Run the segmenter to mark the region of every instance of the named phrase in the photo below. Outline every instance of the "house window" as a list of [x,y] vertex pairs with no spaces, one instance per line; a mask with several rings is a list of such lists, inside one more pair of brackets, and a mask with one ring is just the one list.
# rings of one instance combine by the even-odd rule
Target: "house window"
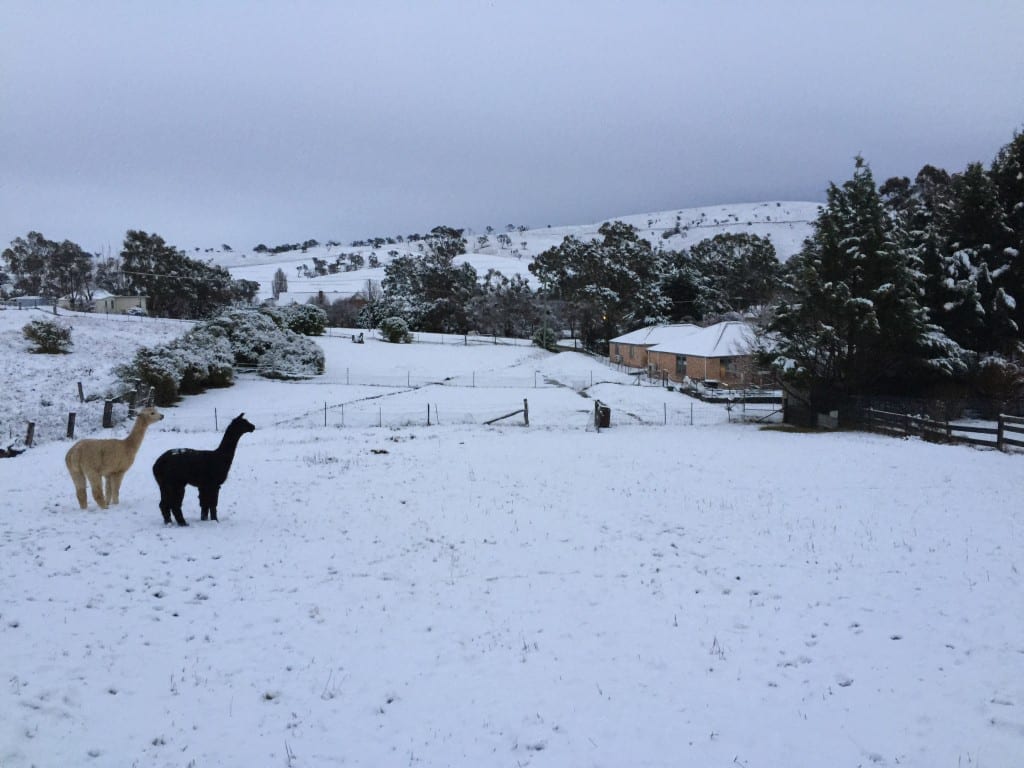
[[682,355],[676,355],[676,373],[677,375],[685,377],[687,374],[686,357]]
[[621,351],[620,346],[617,342],[614,346],[614,354],[619,357],[621,358]]
[[738,372],[737,360],[734,358],[721,358],[721,364],[724,370],[728,373],[734,375]]

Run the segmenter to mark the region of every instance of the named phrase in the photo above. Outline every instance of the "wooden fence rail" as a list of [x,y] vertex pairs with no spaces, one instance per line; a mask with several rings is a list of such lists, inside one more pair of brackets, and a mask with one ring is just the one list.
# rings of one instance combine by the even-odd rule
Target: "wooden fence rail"
[[898,436],[917,436],[929,441],[964,443],[994,448],[1005,452],[1011,447],[1024,448],[1024,418],[999,414],[995,427],[983,427],[936,420],[904,413],[889,412],[870,408],[861,412],[867,430]]

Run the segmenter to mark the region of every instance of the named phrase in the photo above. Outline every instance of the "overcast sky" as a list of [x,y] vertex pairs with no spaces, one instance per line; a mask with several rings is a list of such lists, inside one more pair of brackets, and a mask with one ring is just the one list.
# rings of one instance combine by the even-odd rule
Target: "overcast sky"
[[118,251],[128,228],[154,232],[181,248],[357,238],[423,232],[438,224],[469,227],[590,223],[619,215],[723,203],[769,200],[822,200],[828,182],[849,179],[858,152],[871,164],[876,180],[916,173],[926,162],[956,172],[972,161],[987,163],[1024,123],[1024,2],[917,0],[771,2],[545,0],[288,2],[77,2],[4,0],[0,5],[0,248],[35,229],[51,240],[71,239],[89,251]]

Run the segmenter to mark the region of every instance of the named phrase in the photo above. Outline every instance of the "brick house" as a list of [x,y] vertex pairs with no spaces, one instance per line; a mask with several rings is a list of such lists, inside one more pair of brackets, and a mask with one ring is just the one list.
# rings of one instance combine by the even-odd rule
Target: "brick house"
[[610,363],[640,370],[648,369],[648,350],[662,342],[667,342],[690,335],[701,330],[697,325],[687,323],[651,326],[639,329],[609,340],[609,359]]
[[751,351],[755,340],[752,326],[740,321],[725,321],[698,330],[694,333],[669,338],[647,349],[648,370],[653,375],[681,383],[687,380],[705,382],[717,382],[726,387],[735,388],[770,384],[771,374],[758,369],[756,358]]

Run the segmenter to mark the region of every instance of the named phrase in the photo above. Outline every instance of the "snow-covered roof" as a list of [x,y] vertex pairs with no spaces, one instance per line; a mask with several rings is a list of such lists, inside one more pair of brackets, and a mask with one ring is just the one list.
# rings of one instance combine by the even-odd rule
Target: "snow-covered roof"
[[691,335],[701,330],[699,326],[689,323],[671,324],[651,326],[635,330],[621,336],[611,339],[611,343],[620,343],[650,346],[668,342]]
[[700,357],[713,358],[749,354],[754,340],[752,328],[746,323],[739,321],[725,321],[703,328],[699,328],[697,332],[679,336],[660,342],[649,350],[653,351]]

